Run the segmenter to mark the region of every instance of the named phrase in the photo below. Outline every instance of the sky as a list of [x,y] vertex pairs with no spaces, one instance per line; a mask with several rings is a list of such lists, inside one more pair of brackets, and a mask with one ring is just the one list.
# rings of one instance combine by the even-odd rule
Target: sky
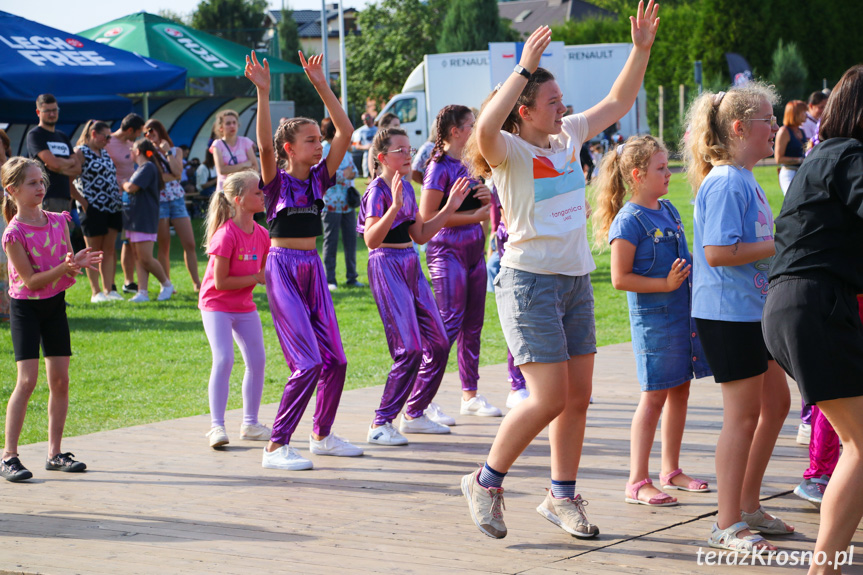
[[[77,33],[129,14],[143,10],[153,13],[166,9],[185,15],[194,11],[200,0],[34,0],[0,0],[0,10],[55,28],[68,32]],[[295,10],[306,9],[321,10],[321,0],[286,0],[287,7]],[[344,0],[344,8],[360,8],[366,4],[365,0]],[[270,9],[280,9],[282,5],[281,0],[270,0]],[[337,0],[327,0],[331,3]]]

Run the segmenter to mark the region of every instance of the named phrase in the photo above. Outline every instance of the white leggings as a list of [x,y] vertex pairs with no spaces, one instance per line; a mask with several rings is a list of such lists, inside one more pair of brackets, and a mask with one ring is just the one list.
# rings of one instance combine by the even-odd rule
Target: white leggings
[[234,362],[233,339],[237,342],[245,364],[245,371],[242,387],[244,417],[242,423],[248,425],[258,423],[258,415],[262,394],[264,380],[265,354],[261,321],[257,311],[238,313],[202,311],[204,328],[210,344],[213,357],[211,373],[208,386],[212,426],[223,426],[229,391],[229,380]]

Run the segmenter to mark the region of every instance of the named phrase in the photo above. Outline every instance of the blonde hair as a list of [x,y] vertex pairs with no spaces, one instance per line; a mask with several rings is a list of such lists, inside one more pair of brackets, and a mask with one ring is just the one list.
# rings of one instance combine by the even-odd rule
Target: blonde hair
[[226,117],[232,116],[236,119],[239,125],[239,116],[237,112],[231,109],[225,109],[220,112],[217,116],[215,122],[214,129],[216,133],[221,138],[225,137],[222,131],[224,123]]
[[601,251],[608,245],[608,233],[614,219],[624,204],[627,189],[631,192],[638,184],[633,174],[633,169],[643,174],[647,171],[652,157],[659,152],[667,153],[667,149],[659,140],[649,135],[630,137],[622,147],[613,147],[603,158],[600,164],[594,195],[595,200],[592,218],[595,247]]
[[26,177],[26,172],[29,168],[33,167],[39,170],[46,190],[49,185],[49,179],[47,174],[40,164],[34,160],[18,156],[11,158],[0,167],[0,180],[3,188],[2,207],[3,216],[6,222],[10,222],[17,212],[17,206],[12,196],[8,191],[9,187],[17,188],[23,184]]
[[733,164],[733,123],[738,120],[749,122],[757,112],[763,101],[767,101],[772,107],[778,102],[778,96],[774,87],[760,82],[750,82],[744,85],[733,87],[727,92],[711,93],[706,91],[693,102],[687,113],[686,124],[689,128],[681,144],[684,154],[684,162],[688,181],[696,193],[702,181],[714,166]]
[[285,170],[289,170],[289,157],[284,148],[285,143],[294,143],[297,133],[301,130],[303,125],[319,125],[314,119],[302,117],[291,118],[280,124],[276,132],[274,139],[274,143],[276,158],[276,162],[279,167]]
[[205,222],[205,235],[202,244],[205,249],[216,232],[227,220],[233,218],[236,214],[235,199],[240,197],[249,189],[257,189],[260,176],[256,172],[248,170],[232,173],[224,180],[222,190],[212,193]]

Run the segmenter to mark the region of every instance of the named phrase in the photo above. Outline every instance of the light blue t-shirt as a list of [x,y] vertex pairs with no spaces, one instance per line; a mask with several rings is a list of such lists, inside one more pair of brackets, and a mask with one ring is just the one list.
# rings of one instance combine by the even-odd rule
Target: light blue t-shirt
[[703,247],[708,245],[723,246],[772,240],[774,231],[773,216],[764,192],[758,185],[751,171],[727,165],[714,167],[703,181],[698,191],[694,210],[693,291],[693,317],[697,318],[736,322],[760,322],[767,293],[769,258],[743,265],[710,267],[706,260]]

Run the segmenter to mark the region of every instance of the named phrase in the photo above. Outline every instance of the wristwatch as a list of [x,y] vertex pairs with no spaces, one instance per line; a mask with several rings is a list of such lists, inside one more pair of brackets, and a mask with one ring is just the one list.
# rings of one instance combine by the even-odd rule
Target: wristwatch
[[519,64],[514,67],[513,71],[518,74],[524,77],[525,79],[530,80],[531,74],[531,73],[527,71],[524,67]]

